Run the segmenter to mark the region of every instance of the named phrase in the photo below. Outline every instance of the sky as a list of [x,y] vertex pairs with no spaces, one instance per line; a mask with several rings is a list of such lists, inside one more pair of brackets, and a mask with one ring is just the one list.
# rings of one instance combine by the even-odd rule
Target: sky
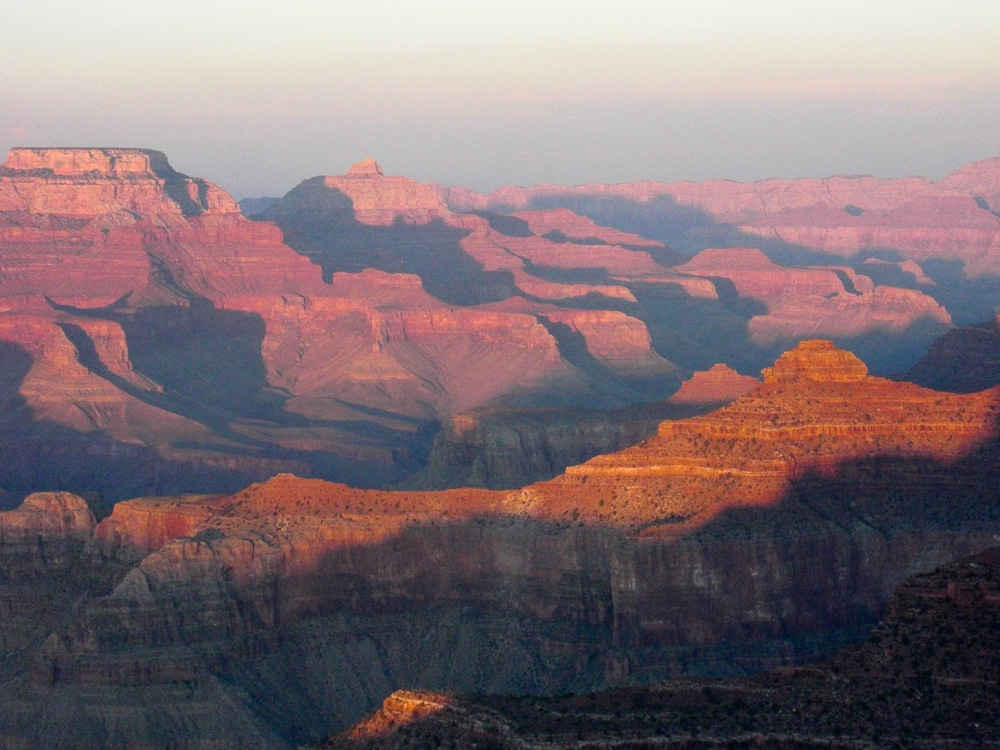
[[821,0],[508,0],[488,4],[476,1],[330,0],[170,0],[3,0],[0,17],[0,150],[16,146],[133,146],[163,150],[177,170],[216,182],[237,197],[277,196],[314,174],[342,174],[356,160],[373,155],[387,173],[488,191],[505,184],[613,182],[721,178],[748,180],[841,174],[922,175],[936,179],[970,161],[1000,155],[1000,3],[995,0],[880,0],[828,2]]

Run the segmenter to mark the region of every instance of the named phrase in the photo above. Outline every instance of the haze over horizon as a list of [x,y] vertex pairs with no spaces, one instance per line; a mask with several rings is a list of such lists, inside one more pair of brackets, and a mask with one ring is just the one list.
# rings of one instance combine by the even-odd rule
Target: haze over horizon
[[972,160],[1000,155],[1000,4],[976,0],[954,4],[894,1],[801,3],[783,0],[742,3],[714,0],[701,3],[522,1],[487,7],[452,0],[423,5],[387,0],[358,4],[295,0],[278,6],[257,0],[235,3],[180,0],[169,5],[102,0],[83,5],[57,0],[13,0],[0,13],[11,33],[0,51],[0,150],[16,146],[133,146],[163,150],[177,170],[218,183],[238,198],[282,194],[309,175],[343,173],[355,160],[374,155],[389,173],[488,191],[505,184],[610,182],[723,178],[742,180],[863,173],[886,177],[917,174],[936,179]]

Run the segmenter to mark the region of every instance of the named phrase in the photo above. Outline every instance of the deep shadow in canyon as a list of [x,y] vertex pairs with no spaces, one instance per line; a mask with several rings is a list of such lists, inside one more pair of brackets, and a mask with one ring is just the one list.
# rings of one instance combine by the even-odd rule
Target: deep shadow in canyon
[[152,494],[233,492],[253,481],[265,478],[267,473],[194,461],[188,462],[166,460],[148,446],[115,440],[99,429],[83,433],[49,420],[37,420],[18,389],[33,361],[30,353],[14,343],[0,342],[0,357],[4,363],[1,399],[3,404],[0,428],[0,486],[10,494],[4,505],[14,508],[27,493],[39,491],[64,490],[86,497],[99,518],[108,514],[115,502],[126,498]]

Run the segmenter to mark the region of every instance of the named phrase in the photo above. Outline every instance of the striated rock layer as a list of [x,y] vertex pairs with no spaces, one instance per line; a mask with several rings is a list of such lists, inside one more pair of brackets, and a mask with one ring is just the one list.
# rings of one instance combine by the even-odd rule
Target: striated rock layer
[[[88,554],[124,569],[111,593],[93,598],[74,619],[55,630],[0,690],[0,743],[109,747],[115,742],[155,744],[290,747],[356,721],[399,687],[538,693],[574,691],[683,674],[730,674],[789,663],[861,635],[885,608],[893,587],[905,577],[994,544],[1000,529],[1000,503],[995,484],[997,391],[950,395],[867,376],[862,362],[826,342],[810,342],[782,357],[755,391],[708,415],[663,424],[655,437],[625,451],[593,459],[558,478],[518,490],[374,491],[283,475],[229,496],[137,499],[121,503],[97,528]],[[36,721],[42,705],[58,705],[43,723]]]
[[894,249],[917,261],[943,257],[962,261],[969,277],[996,272],[1000,241],[1000,222],[996,216],[1000,176],[1000,159],[988,159],[967,165],[935,183],[920,177],[881,179],[869,176],[841,176],[824,179],[762,180],[752,183],[717,180],[665,184],[649,181],[610,185],[591,184],[574,187],[543,185],[530,188],[504,187],[487,196],[457,188],[446,193],[451,206],[475,208],[502,207],[517,209],[566,206],[579,208],[588,205],[608,218],[616,213],[642,215],[644,206],[661,215],[658,221],[650,217],[649,224],[659,230],[680,228],[710,230],[712,224],[726,225],[748,235],[846,256],[869,249]]
[[901,583],[882,622],[866,644],[841,651],[829,660],[798,669],[781,669],[750,679],[723,681],[676,680],[646,687],[559,698],[503,698],[405,690],[391,694],[376,713],[321,746],[333,748],[421,748],[426,746],[517,748],[539,744],[554,748],[632,747],[655,748],[717,747],[846,748],[905,746],[912,743],[927,748],[984,747],[1000,742],[995,718],[1000,711],[998,629],[1000,625],[1000,550],[994,549]]

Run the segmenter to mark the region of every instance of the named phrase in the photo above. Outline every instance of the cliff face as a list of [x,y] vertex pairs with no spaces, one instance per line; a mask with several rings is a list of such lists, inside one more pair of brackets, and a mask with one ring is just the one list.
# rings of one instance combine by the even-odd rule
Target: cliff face
[[337,748],[397,748],[437,746],[514,748],[544,741],[546,746],[565,749],[610,746],[744,748],[748,746],[794,748],[889,746],[917,741],[923,748],[976,747],[997,742],[998,681],[997,630],[1000,618],[1000,553],[995,549],[905,581],[897,588],[884,619],[867,643],[842,651],[829,660],[799,669],[782,669],[755,678],[726,681],[671,681],[648,687],[552,699],[475,697],[428,691],[399,691],[388,697],[376,713],[322,745]]
[[428,467],[408,482],[408,487],[465,486],[500,488],[519,487],[556,476],[570,466],[579,464],[599,454],[618,451],[655,435],[659,424],[667,419],[679,419],[710,411],[734,400],[759,385],[758,379],[739,374],[723,365],[716,365],[710,371],[696,373],[665,401],[617,410],[553,409],[487,409],[455,415],[436,437],[428,462]]
[[[784,267],[770,261],[761,251],[750,248],[707,249],[677,268],[678,272],[730,280],[739,296],[761,301],[766,308],[748,321],[748,329],[752,340],[764,346],[779,343],[790,345],[810,336],[836,337],[842,340],[860,337],[873,331],[889,334],[904,334],[907,330],[922,329],[919,337],[922,347],[949,329],[953,323],[947,311],[924,292],[874,284],[870,277],[859,274],[847,267]],[[883,341],[878,348],[886,349]]]
[[[285,747],[356,719],[398,687],[541,693],[645,681],[675,674],[730,673],[787,663],[861,633],[885,609],[892,587],[906,576],[989,546],[1000,531],[995,480],[997,391],[966,395],[943,394],[867,376],[863,362],[825,342],[811,342],[783,356],[754,391],[710,415],[664,423],[656,436],[626,451],[593,459],[556,479],[513,491],[378,492],[283,475],[229,496],[137,499],[118,504],[96,530],[88,554],[126,568],[111,593],[96,598],[24,660],[31,666],[6,684],[0,699],[4,742],[72,743],[83,735],[95,746],[107,746],[111,726],[129,726],[131,741],[183,741],[173,730],[184,715],[197,736],[231,746],[253,733],[261,747]],[[30,722],[33,710],[58,696],[60,709],[44,725]],[[142,721],[119,723],[128,705]]]
[[934,342],[925,357],[899,377],[905,380],[939,390],[968,393],[986,389],[1000,384],[1000,317],[983,323],[955,329]]
[[[6,355],[0,484],[18,494],[41,488],[96,491],[111,499],[152,492],[229,491],[282,470],[383,487],[404,479],[426,464],[435,430],[454,415],[481,408],[570,407],[613,409],[666,398],[687,374],[723,362],[743,373],[754,372],[802,336],[824,335],[857,348],[877,371],[898,371],[918,358],[928,341],[950,325],[948,313],[922,291],[874,283],[874,275],[918,278],[923,269],[897,264],[801,269],[766,263],[751,250],[712,250],[676,268],[677,256],[660,242],[607,226],[561,207],[502,215],[485,209],[459,214],[446,205],[442,188],[384,174],[372,159],[361,162],[344,175],[308,179],[268,209],[268,221],[246,221],[224,190],[173,170],[163,153],[139,149],[14,149],[0,172],[0,343]],[[618,445],[595,435],[593,445],[546,462],[552,466]],[[872,210],[890,201],[856,198]],[[931,189],[914,184],[906,195]]]
[[676,210],[681,207],[703,212],[713,222],[728,225],[746,233],[845,256],[868,249],[896,249],[911,259],[954,258],[962,260],[970,277],[989,272],[996,264],[1000,227],[995,217],[1000,160],[991,159],[968,165],[935,183],[922,178],[882,179],[866,176],[844,176],[825,179],[763,180],[752,183],[717,180],[665,184],[650,181],[611,185],[590,184],[576,187],[545,185],[531,188],[503,187],[486,197],[458,189],[447,194],[450,205],[483,209],[493,206],[517,209],[557,206],[582,207],[590,199],[597,210],[613,211],[616,206],[621,213],[643,214],[641,206],[659,203],[665,219],[673,215],[704,227],[703,216]]

